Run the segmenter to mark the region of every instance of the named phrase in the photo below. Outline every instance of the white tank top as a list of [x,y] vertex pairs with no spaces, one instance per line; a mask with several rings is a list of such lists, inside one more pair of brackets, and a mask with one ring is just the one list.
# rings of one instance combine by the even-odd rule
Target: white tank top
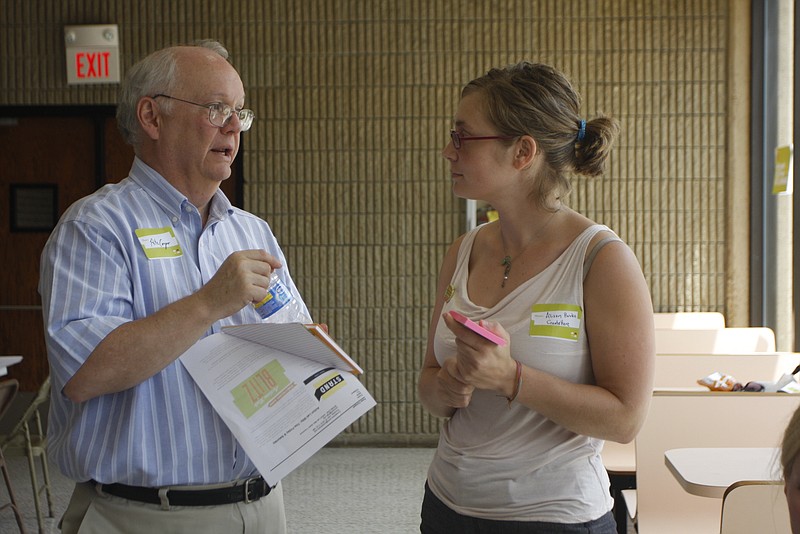
[[[437,450],[428,472],[428,482],[435,495],[456,512],[470,516],[499,520],[571,523],[591,521],[607,513],[614,505],[609,493],[609,480],[599,455],[604,441],[573,433],[516,402],[509,407],[506,399],[493,391],[476,390],[468,407],[458,410],[443,425]],[[456,310],[476,321],[483,319],[500,323],[511,335],[511,356],[522,363],[575,383],[594,383],[583,315],[584,261],[588,244],[599,231],[611,231],[603,225],[593,225],[582,232],[558,258],[543,271],[521,285],[491,309],[476,305],[467,296],[468,264],[478,227],[465,236],[459,250],[457,263],[443,311]],[[454,336],[440,319],[436,332],[433,349],[440,365],[455,352]]]

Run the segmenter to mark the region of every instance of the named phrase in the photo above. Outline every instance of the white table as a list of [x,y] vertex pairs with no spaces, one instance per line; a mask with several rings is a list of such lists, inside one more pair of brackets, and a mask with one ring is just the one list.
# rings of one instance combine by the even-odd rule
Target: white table
[[781,481],[780,464],[780,448],[682,448],[665,451],[665,464],[684,489],[690,494],[707,497],[722,498],[726,489],[737,481]]
[[4,376],[8,374],[8,367],[22,361],[22,356],[15,355],[13,356],[0,356],[0,376]]

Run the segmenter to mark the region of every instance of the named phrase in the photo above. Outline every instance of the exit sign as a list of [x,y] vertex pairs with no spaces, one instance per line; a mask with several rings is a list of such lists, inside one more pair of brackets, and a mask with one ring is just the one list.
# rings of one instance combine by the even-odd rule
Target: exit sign
[[64,32],[66,55],[67,84],[83,84],[120,83],[118,26],[110,25],[95,25],[65,26]]

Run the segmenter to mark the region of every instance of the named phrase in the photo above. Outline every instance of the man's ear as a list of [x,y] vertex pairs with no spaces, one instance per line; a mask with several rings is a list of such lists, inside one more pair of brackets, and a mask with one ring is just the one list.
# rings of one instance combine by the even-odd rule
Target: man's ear
[[530,135],[522,135],[516,144],[516,150],[514,156],[514,164],[517,169],[522,170],[531,166],[536,158],[537,152],[537,143]]
[[159,138],[161,123],[161,111],[155,99],[148,97],[142,97],[137,104],[136,113],[140,125],[144,133],[150,138],[154,140]]

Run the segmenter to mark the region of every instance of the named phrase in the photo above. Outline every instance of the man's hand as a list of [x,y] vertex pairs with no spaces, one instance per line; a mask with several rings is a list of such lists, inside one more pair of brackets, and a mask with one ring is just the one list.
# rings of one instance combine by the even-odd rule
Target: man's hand
[[246,305],[263,300],[269,285],[270,273],[283,265],[275,257],[262,250],[245,250],[232,253],[222,264],[215,275],[211,279],[197,294],[214,310],[219,319],[227,317],[239,311]]

